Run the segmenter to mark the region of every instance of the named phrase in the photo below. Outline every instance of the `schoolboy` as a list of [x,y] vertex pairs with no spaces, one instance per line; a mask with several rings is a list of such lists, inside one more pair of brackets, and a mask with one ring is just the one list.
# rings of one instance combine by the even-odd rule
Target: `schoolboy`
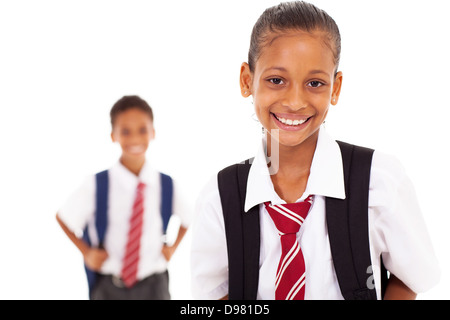
[[[110,112],[112,130],[111,137],[113,142],[119,143],[122,150],[120,159],[108,172],[108,201],[107,212],[108,222],[103,247],[98,247],[98,236],[92,226],[95,219],[95,211],[96,183],[95,176],[89,176],[60,209],[56,217],[64,232],[82,253],[86,267],[90,270],[99,273],[90,294],[90,299],[170,299],[167,264],[186,233],[190,217],[189,207],[183,198],[177,185],[173,183],[173,214],[179,217],[181,222],[176,240],[172,245],[166,245],[163,240],[162,221],[160,210],[161,200],[161,174],[151,166],[146,158],[146,152],[150,142],[154,139],[153,111],[146,101],[137,96],[124,96],[114,104]],[[92,227],[85,230],[91,235],[93,245],[91,247],[77,235],[88,226]]]

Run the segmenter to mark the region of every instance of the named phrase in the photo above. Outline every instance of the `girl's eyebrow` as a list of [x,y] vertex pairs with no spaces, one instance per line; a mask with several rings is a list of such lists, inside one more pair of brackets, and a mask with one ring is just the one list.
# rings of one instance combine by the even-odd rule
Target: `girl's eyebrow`
[[266,68],[263,72],[265,72],[269,70],[276,70],[284,72],[288,72],[286,71],[288,70],[283,67],[279,67],[275,66],[276,67],[270,67]]
[[329,76],[329,73],[326,72],[322,70],[314,69],[316,70],[312,70],[308,73],[311,74],[316,74],[321,73],[327,75],[325,76]]

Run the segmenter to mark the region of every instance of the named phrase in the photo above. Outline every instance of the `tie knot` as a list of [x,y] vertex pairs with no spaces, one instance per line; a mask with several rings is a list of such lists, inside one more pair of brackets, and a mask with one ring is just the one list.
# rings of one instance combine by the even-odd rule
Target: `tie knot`
[[271,205],[269,201],[265,203],[266,210],[267,210],[280,234],[280,235],[296,233],[298,232],[306,217],[309,211],[313,201],[313,196],[309,195],[304,201],[296,203],[273,205]]
[[139,192],[143,192],[146,186],[143,182],[139,182],[137,187],[137,191]]

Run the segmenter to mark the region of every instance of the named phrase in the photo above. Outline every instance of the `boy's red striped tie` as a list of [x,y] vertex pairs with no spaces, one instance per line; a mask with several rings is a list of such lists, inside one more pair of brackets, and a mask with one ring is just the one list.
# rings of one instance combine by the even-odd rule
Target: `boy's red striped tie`
[[279,232],[282,249],[282,252],[277,271],[275,287],[275,300],[303,300],[305,293],[305,264],[302,252],[299,244],[296,238],[296,234],[299,230],[310,209],[314,197],[310,195],[305,201],[297,203],[274,205],[270,205],[270,202],[266,202],[265,206]]
[[132,215],[130,219],[130,225],[128,235],[128,240],[123,261],[121,274],[121,278],[127,288],[131,288],[137,281],[137,275],[139,259],[140,242],[142,231],[143,219],[144,205],[143,207],[144,199],[143,193],[146,185],[140,182],[138,185]]

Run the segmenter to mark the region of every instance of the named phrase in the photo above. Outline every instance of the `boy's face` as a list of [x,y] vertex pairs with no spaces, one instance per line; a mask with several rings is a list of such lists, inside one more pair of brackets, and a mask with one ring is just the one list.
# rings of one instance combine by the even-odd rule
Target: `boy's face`
[[255,69],[253,73],[248,69],[248,64],[244,63],[241,68],[241,87],[244,97],[246,88],[250,89],[247,95],[252,94],[256,114],[261,123],[269,132],[273,129],[279,129],[279,144],[286,146],[296,146],[311,138],[317,138],[318,130],[326,117],[330,103],[336,104],[339,96],[342,79],[342,75],[339,71],[335,78],[335,65],[333,53],[324,41],[323,37],[316,33],[311,34],[299,31],[292,31],[281,34],[268,35],[271,42],[267,41],[262,49],[261,54],[255,65]]
[[117,115],[117,116],[113,125],[113,129],[111,135],[113,142],[118,142],[122,149],[122,156],[131,159],[138,159],[145,157],[145,153],[151,140],[154,139],[155,133],[152,121],[148,114],[141,110],[136,108],[131,108]]

